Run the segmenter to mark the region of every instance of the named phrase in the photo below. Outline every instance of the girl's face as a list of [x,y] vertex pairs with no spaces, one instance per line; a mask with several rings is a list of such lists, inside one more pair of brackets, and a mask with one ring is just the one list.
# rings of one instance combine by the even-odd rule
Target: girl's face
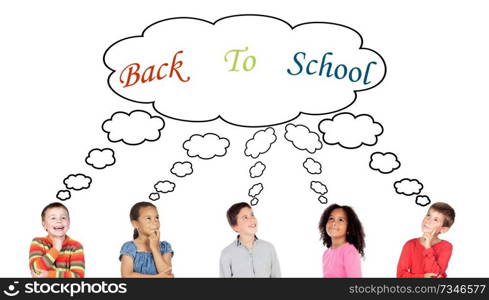
[[430,208],[427,214],[424,218],[422,222],[422,232],[425,233],[431,233],[435,230],[435,234],[440,234],[438,233],[443,232],[445,227],[443,227],[444,215],[437,211]]
[[326,231],[329,236],[333,239],[346,237],[347,233],[348,222],[347,217],[345,211],[341,208],[337,208],[333,210],[328,218],[326,225]]
[[70,222],[68,212],[64,208],[60,207],[49,208],[45,213],[44,218],[42,222],[42,225],[47,232],[49,236],[61,238],[65,236],[70,226]]
[[155,207],[148,206],[146,207],[140,208],[139,213],[139,217],[137,221],[132,221],[133,225],[138,231],[140,235],[144,235],[148,236],[154,232],[160,229],[160,224],[158,212]]

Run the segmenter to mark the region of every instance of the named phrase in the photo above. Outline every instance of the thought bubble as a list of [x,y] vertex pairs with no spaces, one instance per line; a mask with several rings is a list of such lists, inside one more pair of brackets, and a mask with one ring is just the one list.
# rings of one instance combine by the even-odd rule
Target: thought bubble
[[175,183],[166,180],[164,181],[158,181],[154,186],[154,187],[157,192],[166,193],[173,192],[175,188]]
[[425,195],[418,195],[416,198],[416,199],[415,203],[420,206],[424,207],[431,203],[431,201],[429,197]]
[[249,190],[248,196],[253,197],[253,198],[257,196],[262,192],[263,188],[263,187],[262,183],[257,183],[259,184],[254,184]]
[[277,137],[276,138],[275,132],[273,128],[270,127],[263,130],[256,131],[251,139],[246,142],[245,147],[245,155],[250,157],[256,158],[265,153],[270,149],[272,144],[276,141]]
[[303,166],[307,171],[308,173],[313,174],[321,174],[322,172],[322,167],[320,163],[311,158],[308,158],[304,161]]
[[160,197],[159,193],[151,193],[148,198],[153,201],[156,201],[160,199]]
[[161,131],[164,127],[165,124],[162,118],[157,116],[152,116],[147,112],[139,110],[135,110],[130,113],[122,112],[117,112],[112,115],[110,119],[106,120],[102,125],[102,130],[107,133],[108,139],[113,143],[121,141],[128,145],[139,145],[147,141],[155,141],[159,139],[161,135]]
[[384,153],[379,152],[375,152],[371,154],[369,166],[373,170],[379,171],[380,173],[387,174],[393,172],[394,170],[399,169],[401,164],[398,160],[397,156],[393,153],[390,152]]
[[374,50],[363,47],[363,39],[357,31],[344,25],[324,22],[309,22],[293,26],[276,17],[257,15],[240,15],[224,17],[214,22],[190,17],[165,19],[152,24],[143,30],[141,35],[135,36],[130,32],[127,37],[113,43],[104,54],[104,63],[110,70],[108,84],[112,91],[124,99],[140,103],[152,103],[155,110],[169,118],[193,122],[208,121],[219,118],[234,125],[260,127],[280,124],[293,120],[301,114],[323,114],[335,112],[350,106],[356,99],[357,92],[370,89],[378,85],[385,76],[386,67],[383,58]]
[[91,184],[92,180],[90,177],[83,174],[70,174],[70,175],[66,177],[63,181],[67,189],[72,189],[77,191],[89,188]]
[[103,169],[107,167],[108,166],[114,165],[116,160],[115,159],[114,152],[112,149],[108,148],[100,149],[96,148],[91,150],[85,160],[86,163],[91,166],[97,169]]
[[322,148],[322,144],[318,134],[311,132],[309,128],[303,125],[288,124],[285,128],[286,130],[285,139],[291,142],[294,146],[296,148],[300,150],[305,150],[312,154],[318,150]]
[[67,200],[71,198],[71,194],[69,190],[62,190],[58,191],[58,192],[56,196],[56,198],[62,201],[63,201]]
[[328,191],[327,186],[322,183],[318,181],[311,181],[310,188],[316,193],[322,195],[326,194]]
[[230,145],[229,139],[220,137],[216,134],[212,133],[208,133],[204,135],[193,134],[188,140],[184,142],[183,147],[187,152],[188,157],[198,157],[205,160],[223,156],[227,154],[227,149]]
[[413,179],[405,178],[403,179],[398,181],[394,183],[394,187],[396,191],[396,193],[401,194],[408,196],[416,194],[419,194],[423,188],[423,185],[417,179]]
[[184,177],[193,173],[192,163],[188,161],[184,161],[186,162],[175,162],[173,165],[171,170],[169,171],[173,174],[178,177]]
[[257,198],[252,198],[254,199],[250,200],[250,204],[251,206],[255,206],[259,203],[259,199]]
[[355,116],[355,115],[348,113],[341,113],[334,116],[333,119],[325,119],[320,122],[319,129],[323,134],[323,138],[324,142],[330,145],[339,145],[344,148],[349,149],[356,149],[363,145],[373,146],[377,143],[378,139],[377,137],[383,133],[383,128],[381,124],[374,121],[372,117],[369,115],[364,114]]
[[328,203],[328,199],[327,198],[323,196],[319,196],[318,199],[318,201],[322,204],[326,204]]
[[250,168],[249,173],[251,178],[257,178],[261,176],[266,168],[266,166],[260,161],[258,161]]

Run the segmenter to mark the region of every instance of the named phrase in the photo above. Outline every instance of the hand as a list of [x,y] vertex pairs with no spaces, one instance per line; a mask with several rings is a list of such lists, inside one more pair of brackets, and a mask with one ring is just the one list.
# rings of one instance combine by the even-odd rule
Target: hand
[[158,276],[156,277],[161,278],[174,278],[174,274],[172,273],[171,272],[172,268],[170,266],[170,268],[166,270],[163,272],[157,274]]
[[439,276],[438,274],[434,273],[425,273],[424,276],[424,278],[438,278]]
[[48,276],[48,271],[44,270],[41,270],[35,271],[31,269],[31,274],[33,278],[47,278]]
[[424,233],[422,239],[422,244],[426,249],[431,248],[431,247],[433,243],[436,238],[437,233],[439,228],[435,228],[430,232],[428,233]]
[[149,246],[151,250],[151,251],[155,252],[160,253],[160,231],[158,230],[156,230],[150,234],[149,237]]
[[55,237],[54,239],[53,237],[53,247],[59,251],[61,250],[64,240],[64,236],[63,238],[59,238]]

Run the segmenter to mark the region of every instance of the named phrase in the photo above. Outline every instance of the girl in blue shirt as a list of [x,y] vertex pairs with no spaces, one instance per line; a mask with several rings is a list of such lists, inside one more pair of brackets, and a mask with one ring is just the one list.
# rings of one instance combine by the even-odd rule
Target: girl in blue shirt
[[124,278],[173,278],[174,276],[171,270],[171,260],[173,255],[173,251],[170,244],[165,241],[160,241],[160,223],[157,208],[152,204],[148,202],[139,202],[132,207],[130,213],[130,219],[134,228],[133,241],[129,241],[123,244],[120,252],[121,270],[121,276]]

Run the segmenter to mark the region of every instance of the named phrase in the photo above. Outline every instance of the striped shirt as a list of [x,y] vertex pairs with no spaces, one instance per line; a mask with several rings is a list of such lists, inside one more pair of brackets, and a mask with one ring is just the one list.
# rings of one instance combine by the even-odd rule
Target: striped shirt
[[80,243],[66,236],[60,251],[53,247],[53,243],[49,237],[41,237],[33,239],[30,246],[29,257],[29,266],[32,271],[43,270],[48,271],[48,278],[83,278],[85,274],[85,267],[83,247]]

